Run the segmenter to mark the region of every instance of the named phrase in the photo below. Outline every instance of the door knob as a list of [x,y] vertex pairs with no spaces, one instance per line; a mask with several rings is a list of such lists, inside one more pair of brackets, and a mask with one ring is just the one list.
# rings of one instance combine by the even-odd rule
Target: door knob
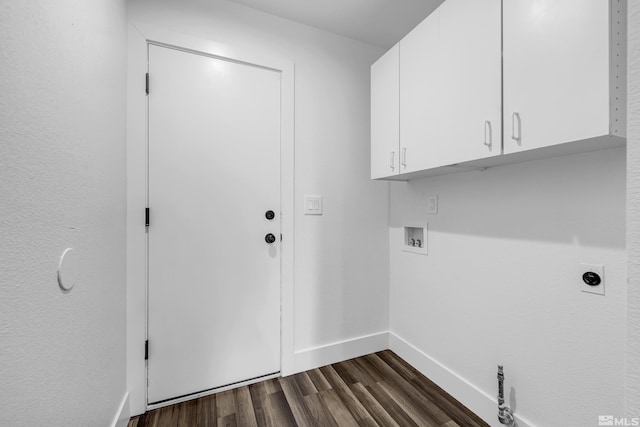
[[275,215],[274,211],[270,210],[269,210],[265,212],[265,216],[267,220],[273,220],[275,216]]
[[265,241],[269,244],[273,244],[276,240],[276,238],[272,233],[268,233],[265,237]]

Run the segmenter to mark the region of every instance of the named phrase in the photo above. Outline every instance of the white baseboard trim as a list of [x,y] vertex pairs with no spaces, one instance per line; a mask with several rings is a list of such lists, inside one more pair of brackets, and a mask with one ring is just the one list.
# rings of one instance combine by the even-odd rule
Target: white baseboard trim
[[[487,394],[458,374],[420,350],[393,332],[389,332],[389,348],[424,375],[492,426],[502,426],[497,419],[497,399]],[[517,427],[535,427],[532,423],[516,414]]]
[[389,348],[389,336],[387,331],[333,343],[327,345],[296,351],[294,355],[294,373],[297,373],[361,356],[384,350]]
[[129,404],[129,393],[125,392],[118,409],[111,424],[111,427],[127,427],[130,417]]

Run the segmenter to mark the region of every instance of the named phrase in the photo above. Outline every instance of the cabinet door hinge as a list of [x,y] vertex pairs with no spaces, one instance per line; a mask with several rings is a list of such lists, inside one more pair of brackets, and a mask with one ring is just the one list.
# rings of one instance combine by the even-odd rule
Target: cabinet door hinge
[[147,228],[150,224],[150,210],[147,206],[147,208],[145,208],[145,226],[147,226]]
[[146,73],[145,79],[145,83],[146,93],[148,96],[149,92],[149,73]]
[[148,360],[149,353],[148,346],[148,340],[146,340],[145,343],[145,360]]

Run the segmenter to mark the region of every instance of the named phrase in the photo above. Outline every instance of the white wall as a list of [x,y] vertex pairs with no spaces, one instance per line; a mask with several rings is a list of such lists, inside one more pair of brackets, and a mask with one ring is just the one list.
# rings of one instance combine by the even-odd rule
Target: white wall
[[[485,171],[447,175],[392,185],[390,198],[391,332],[424,354],[413,363],[434,368],[428,374],[489,422],[497,423],[494,399],[497,394],[496,364],[505,364],[507,401],[525,421],[542,426],[596,425],[598,414],[622,416],[624,410],[626,274],[625,234],[625,149],[621,148],[499,167]],[[429,256],[401,253],[402,226],[426,222],[429,227]],[[605,264],[606,297],[578,292],[580,277],[579,263]],[[426,197],[430,194],[439,196],[439,214],[426,215]],[[407,345],[397,347],[401,354]]]
[[[65,425],[107,426],[116,420],[126,393],[125,335],[126,309],[125,267],[125,2],[109,0],[87,2],[62,0],[58,1],[0,1],[0,183],[0,426]],[[77,285],[70,293],[62,293],[57,284],[56,271],[60,255],[66,247],[76,248],[81,260]]]
[[628,109],[627,198],[627,240],[628,244],[629,280],[627,311],[628,344],[627,357],[627,406],[628,416],[640,417],[640,2],[630,1],[628,5],[629,16],[628,35]]
[[[369,68],[372,62],[383,53],[379,48],[334,35],[225,1],[132,0],[129,4],[129,20],[218,42],[240,50],[258,51],[293,61],[295,66],[295,347],[297,354],[296,370],[332,362],[348,353],[365,347],[349,344],[373,341],[358,338],[387,331],[388,325],[388,254],[386,233],[388,220],[388,184],[369,181]],[[302,201],[305,194],[324,195],[324,215],[320,217],[302,215]],[[139,397],[133,397],[133,412],[140,412]],[[131,378],[140,383],[137,366]],[[331,346],[346,339],[347,343]]]

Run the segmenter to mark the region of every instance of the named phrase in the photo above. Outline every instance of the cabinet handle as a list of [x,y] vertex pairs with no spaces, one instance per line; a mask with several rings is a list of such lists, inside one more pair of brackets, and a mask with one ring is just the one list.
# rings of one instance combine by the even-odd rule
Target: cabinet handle
[[401,163],[406,169],[407,164],[406,160],[407,158],[406,154],[407,152],[407,148],[405,147],[402,148],[402,154]]
[[[512,136],[511,138],[517,142],[519,145],[521,142],[521,120],[520,116],[518,112],[513,112],[512,117]],[[516,118],[517,120],[517,137],[516,134]]]
[[484,145],[490,148],[492,145],[492,133],[491,122],[487,120],[486,122],[485,120],[484,139]]
[[390,165],[389,165],[391,169],[395,169],[395,151],[391,151],[390,154]]

